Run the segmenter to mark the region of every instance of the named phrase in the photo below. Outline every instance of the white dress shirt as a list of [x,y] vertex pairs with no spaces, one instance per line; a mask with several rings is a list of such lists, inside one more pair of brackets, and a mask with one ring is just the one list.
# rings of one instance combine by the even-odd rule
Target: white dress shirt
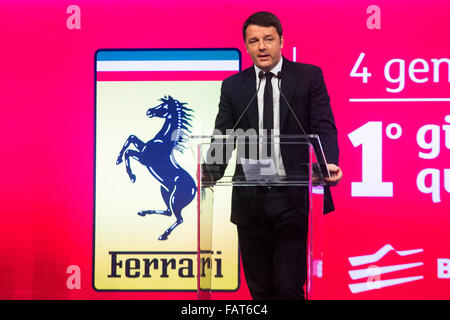
[[[280,60],[271,71],[274,75],[271,80],[272,84],[273,92],[273,118],[274,122],[273,127],[273,135],[280,135],[280,91],[279,91],[277,74],[281,71],[283,59],[282,56]],[[266,77],[262,78],[260,88],[257,96],[258,108],[258,115],[259,135],[263,135],[263,131],[264,97],[264,90],[266,81]],[[279,138],[275,138],[273,145],[274,152],[272,158],[274,161],[276,170],[278,175],[282,176],[286,175],[284,168],[280,149]],[[257,90],[259,81],[258,75],[261,69],[254,65],[255,70],[256,74],[256,84]],[[260,150],[263,150],[261,144],[260,146]]]

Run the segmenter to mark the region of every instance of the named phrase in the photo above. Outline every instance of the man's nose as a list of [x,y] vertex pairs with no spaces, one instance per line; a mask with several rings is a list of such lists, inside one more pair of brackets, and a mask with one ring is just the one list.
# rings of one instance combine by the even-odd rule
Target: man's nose
[[267,48],[266,45],[264,41],[259,41],[258,45],[258,49],[261,51],[267,50],[265,49]]

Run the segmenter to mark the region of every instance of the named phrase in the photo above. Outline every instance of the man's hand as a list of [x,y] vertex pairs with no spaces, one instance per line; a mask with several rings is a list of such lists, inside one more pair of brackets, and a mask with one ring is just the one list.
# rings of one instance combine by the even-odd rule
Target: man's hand
[[202,185],[206,187],[209,187],[214,185],[215,183],[214,179],[211,176],[205,172],[202,173],[201,181]]
[[207,187],[209,187],[214,186],[215,182],[216,182],[213,176],[213,173],[216,168],[214,166],[202,165],[202,171],[201,169],[202,174],[201,179],[202,186]]
[[330,173],[331,177],[325,177],[324,180],[328,186],[335,186],[339,183],[343,176],[342,171],[339,167],[334,164],[327,164],[328,169]]
[[333,164],[327,164],[328,171],[330,172],[331,177],[327,177],[322,179],[314,174],[313,173],[312,181],[313,185],[319,185],[324,182],[329,186],[335,186],[339,183],[342,178],[342,170],[337,166]]

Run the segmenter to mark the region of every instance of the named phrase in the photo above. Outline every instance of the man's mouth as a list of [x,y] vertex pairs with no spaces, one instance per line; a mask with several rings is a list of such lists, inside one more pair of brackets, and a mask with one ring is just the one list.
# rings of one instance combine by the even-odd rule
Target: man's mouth
[[270,55],[266,54],[262,54],[258,55],[258,58],[262,60],[266,60],[270,58]]

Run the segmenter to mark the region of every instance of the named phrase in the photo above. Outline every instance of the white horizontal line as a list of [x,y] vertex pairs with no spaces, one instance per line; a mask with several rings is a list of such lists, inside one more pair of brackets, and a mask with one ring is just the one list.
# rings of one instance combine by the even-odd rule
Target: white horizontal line
[[385,287],[392,286],[400,284],[414,281],[423,279],[425,277],[421,276],[416,276],[412,277],[409,277],[392,279],[386,280],[376,281],[364,282],[360,283],[350,284],[349,287],[352,293],[358,293],[371,290],[384,288]]
[[374,276],[388,273],[412,268],[423,265],[423,262],[416,262],[418,263],[413,263],[396,265],[380,267],[370,268],[370,267],[366,269],[352,270],[348,272],[352,280],[356,280],[371,276]]
[[393,250],[398,254],[402,256],[404,256],[418,253],[423,252],[423,249],[418,249],[398,251],[394,250],[394,249],[390,244],[386,244],[376,252],[375,253],[366,255],[351,257],[347,258],[352,266],[358,266],[379,261],[381,259],[389,252]]
[[350,98],[349,101],[352,102],[450,102],[450,98]]
[[97,61],[97,71],[239,71],[239,60],[199,60],[189,61],[185,61]]
[[397,249],[396,253],[397,253],[401,256],[406,256],[414,254],[423,252],[425,250],[421,249],[415,249],[411,250],[407,250],[399,251]]

